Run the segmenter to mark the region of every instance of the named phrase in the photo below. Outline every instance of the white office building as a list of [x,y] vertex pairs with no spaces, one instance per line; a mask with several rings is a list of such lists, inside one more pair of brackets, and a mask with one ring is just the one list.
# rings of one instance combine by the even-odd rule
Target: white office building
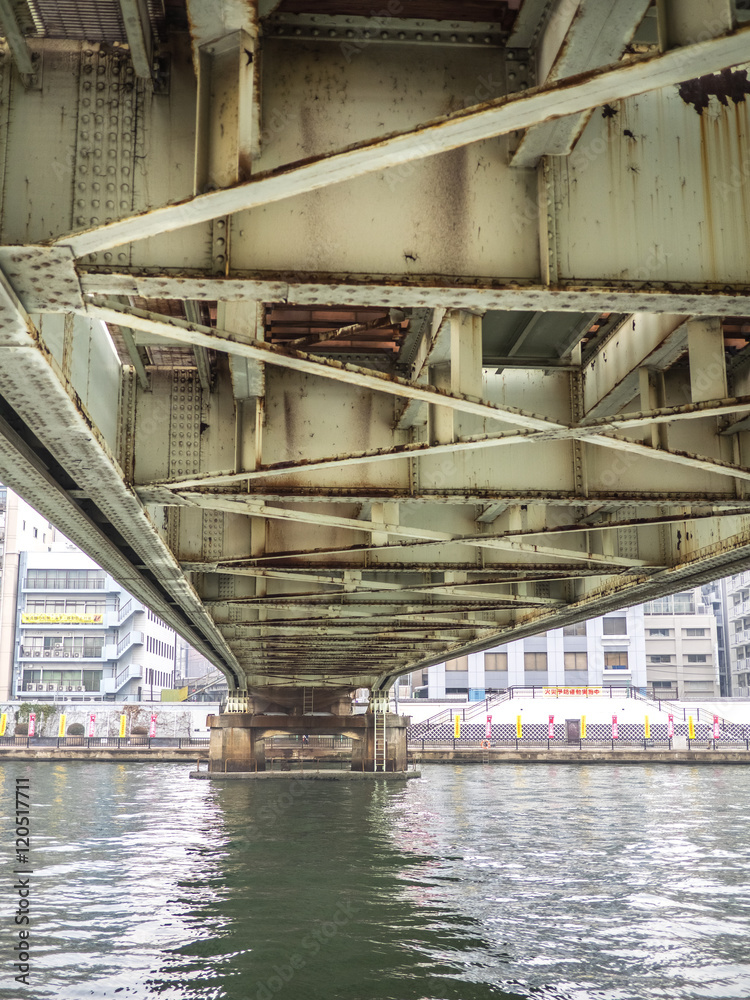
[[174,687],[175,661],[175,633],[84,554],[76,550],[61,552],[21,552],[19,561],[12,691],[13,697],[38,700],[66,698],[129,701],[160,701],[162,689]]
[[[699,588],[590,620],[456,658],[400,679],[399,698],[426,697],[433,699],[478,700],[514,686],[535,687],[633,687],[642,694],[661,699],[713,699],[720,695],[718,665],[717,624],[711,607],[704,604]],[[750,657],[750,613],[748,609],[748,653]]]

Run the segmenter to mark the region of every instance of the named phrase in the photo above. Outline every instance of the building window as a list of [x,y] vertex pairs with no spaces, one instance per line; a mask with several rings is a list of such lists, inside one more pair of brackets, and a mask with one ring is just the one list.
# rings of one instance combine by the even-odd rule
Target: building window
[[563,636],[584,636],[587,634],[585,621],[566,626],[563,627]]
[[48,589],[104,589],[105,581],[105,572],[96,570],[59,570],[29,569],[26,578],[26,588],[43,590]]
[[648,659],[650,663],[673,663],[673,655],[660,654],[658,655],[649,655]]
[[501,653],[485,653],[485,671],[507,671],[507,652],[503,652]]
[[585,652],[564,652],[564,668],[566,672],[573,671],[588,671],[587,655]]
[[649,628],[647,630],[649,637],[670,637],[672,633],[672,630],[668,628]]
[[605,661],[605,668],[612,670],[628,670],[628,655],[626,651],[616,651],[614,652],[606,652],[604,657]]
[[693,637],[705,636],[707,630],[703,628],[686,628],[684,631],[686,636]]
[[547,654],[542,652],[531,652],[524,654],[524,667],[526,672],[542,672],[547,671]]
[[653,681],[651,686],[655,689],[671,689],[672,685],[672,681]]
[[688,654],[686,658],[688,663],[704,663],[708,662],[708,658],[706,654]]
[[623,635],[627,634],[627,622],[625,617],[615,617],[611,618],[603,618],[603,635]]
[[677,614],[693,614],[695,610],[693,596],[692,592],[686,592],[684,593],[679,593],[674,595],[674,612]]
[[445,671],[459,671],[464,672],[468,671],[468,656],[463,656],[445,662]]

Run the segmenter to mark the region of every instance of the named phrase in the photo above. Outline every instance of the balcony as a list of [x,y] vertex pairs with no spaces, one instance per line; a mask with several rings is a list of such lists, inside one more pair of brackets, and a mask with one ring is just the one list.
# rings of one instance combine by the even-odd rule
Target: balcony
[[121,670],[114,680],[114,692],[116,693],[122,689],[131,679],[140,679],[143,675],[143,667],[139,664],[130,664]]
[[144,611],[144,606],[134,598],[130,598],[119,610],[116,616],[118,625],[123,623],[127,618],[136,613]]
[[133,645],[139,644],[142,645],[144,641],[144,636],[142,632],[137,630],[131,630],[118,642],[116,649],[116,657],[118,658]]

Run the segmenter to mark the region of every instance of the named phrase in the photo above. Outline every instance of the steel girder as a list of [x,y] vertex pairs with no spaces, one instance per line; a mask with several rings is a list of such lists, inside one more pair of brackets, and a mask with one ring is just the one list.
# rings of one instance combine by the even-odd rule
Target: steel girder
[[[748,244],[750,153],[745,69],[748,29],[725,19],[692,36],[665,13],[661,47],[618,58],[637,28],[645,4],[619,5],[611,66],[580,65],[586,18],[529,31],[529,0],[522,11],[531,49],[507,48],[502,31],[478,48],[465,24],[452,43],[419,44],[424,25],[348,38],[334,17],[333,36],[277,34],[252,4],[193,1],[193,37],[174,33],[157,55],[171,66],[168,87],[154,85],[153,38],[141,4],[125,4],[136,57],[91,41],[25,40],[42,74],[38,90],[3,63],[0,395],[3,480],[26,496],[225,671],[233,691],[264,690],[282,704],[304,686],[382,688],[405,671],[699,582],[750,563],[750,468],[743,420],[750,409],[750,379],[743,364],[728,365],[750,315]],[[514,367],[487,366],[482,314],[523,312],[524,351]],[[273,313],[284,307],[286,324],[303,323],[287,343],[280,339]],[[553,68],[532,88],[532,65]],[[555,313],[557,324],[539,324],[538,313]],[[549,155],[562,135],[565,155]]]

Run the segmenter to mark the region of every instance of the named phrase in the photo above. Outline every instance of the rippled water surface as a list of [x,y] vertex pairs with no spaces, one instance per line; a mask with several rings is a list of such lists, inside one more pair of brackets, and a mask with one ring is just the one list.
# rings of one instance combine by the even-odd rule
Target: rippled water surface
[[180,1000],[473,1000],[500,998],[635,1000],[698,998],[737,1000],[750,996],[750,767],[504,765],[433,766],[409,784],[309,782],[210,783],[189,780],[182,764],[4,763],[0,769],[5,867],[3,901],[13,903],[11,814],[16,776],[31,777],[33,840],[31,986],[14,983],[10,948],[17,935],[10,906],[3,905],[3,974],[0,996],[20,1000],[110,998]]

